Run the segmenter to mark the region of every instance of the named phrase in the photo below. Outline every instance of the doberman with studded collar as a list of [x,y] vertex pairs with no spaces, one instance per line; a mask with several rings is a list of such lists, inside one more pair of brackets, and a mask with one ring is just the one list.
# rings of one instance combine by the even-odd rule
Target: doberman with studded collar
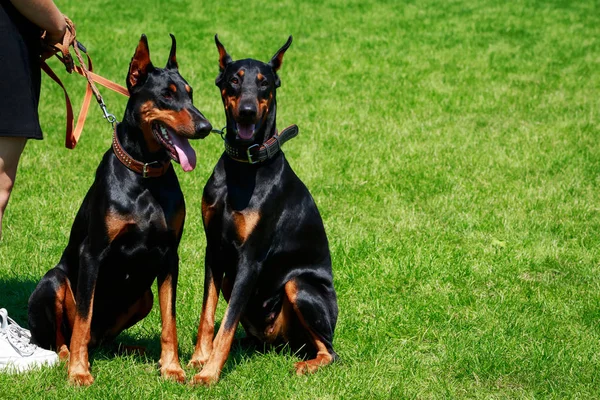
[[[266,63],[251,59],[233,61],[215,35],[219,56],[220,73],[216,80],[222,96],[227,120],[225,139],[226,147],[204,189],[202,204],[202,212],[207,242],[205,265],[204,295],[196,346],[190,365],[204,368],[194,376],[193,383],[207,385],[216,382],[228,357],[236,329],[240,321],[250,339],[273,345],[288,343],[292,349],[304,349],[306,358],[294,365],[298,375],[313,372],[337,358],[332,343],[338,312],[336,294],[333,285],[330,253],[322,219],[308,190],[292,170],[280,148],[283,141],[295,136],[297,129],[295,125],[280,132],[276,130],[276,89],[281,84],[277,74],[292,38]],[[215,311],[220,290],[228,303],[219,331],[213,341]]]
[[173,35],[170,55],[165,69],[152,66],[146,36],[142,35],[129,67],[127,84],[130,96],[123,120],[115,129],[112,148],[105,153],[96,172],[95,180],[85,197],[73,224],[69,241],[57,266],[44,275],[29,300],[29,321],[33,342],[43,347],[56,349],[63,360],[69,358],[68,377],[70,382],[77,385],[90,385],[93,381],[88,362],[88,348],[113,338],[145,317],[153,306],[152,283],[157,279],[162,326],[161,341],[160,372],[163,377],[181,382],[185,381],[185,374],[179,362],[175,315],[176,286],[178,277],[178,247],[182,234],[185,216],[184,198],[170,160],[178,162],[186,172],[195,168],[196,154],[187,140],[206,137],[211,131],[211,125],[192,103],[192,89],[179,73],[176,58],[176,43]]

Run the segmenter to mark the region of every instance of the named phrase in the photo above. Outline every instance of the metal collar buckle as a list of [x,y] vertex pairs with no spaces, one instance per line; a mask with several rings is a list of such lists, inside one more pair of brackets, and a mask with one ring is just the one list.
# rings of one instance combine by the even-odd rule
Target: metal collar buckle
[[149,163],[144,163],[142,170],[142,174],[143,178],[147,178],[148,176],[149,171],[148,169],[151,165],[156,164],[161,164],[157,161],[153,161]]
[[257,147],[259,147],[259,144],[255,144],[250,146],[246,149],[246,153],[249,165],[250,164],[255,164],[259,162],[259,160],[257,161],[253,161],[252,159],[252,155],[250,152],[251,149]]

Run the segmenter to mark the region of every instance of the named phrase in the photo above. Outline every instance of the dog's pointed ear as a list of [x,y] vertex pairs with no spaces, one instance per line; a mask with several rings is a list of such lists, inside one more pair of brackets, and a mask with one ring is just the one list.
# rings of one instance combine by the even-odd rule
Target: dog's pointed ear
[[277,52],[272,58],[268,65],[272,67],[273,71],[276,72],[280,69],[281,66],[283,61],[283,57],[285,53],[290,46],[292,42],[292,36],[290,35],[287,41]]
[[228,64],[232,63],[232,58],[231,58],[218,38],[218,33],[215,36],[215,41],[217,48],[219,52],[219,70],[220,72],[216,79],[215,84],[219,86],[223,78],[223,74]]
[[226,66],[232,62],[232,58],[231,58],[218,38],[218,34],[216,34],[215,37],[215,42],[219,52],[219,67],[221,72],[225,71]]
[[150,60],[149,48],[146,35],[142,34],[134,55],[130,63],[127,79],[127,86],[130,92],[132,88],[143,83],[147,77],[148,73],[152,71],[154,68]]
[[169,58],[166,65],[166,69],[173,69],[177,70],[178,69],[178,65],[176,59],[176,40],[174,35],[170,33],[170,36],[172,40],[172,44],[170,52]]

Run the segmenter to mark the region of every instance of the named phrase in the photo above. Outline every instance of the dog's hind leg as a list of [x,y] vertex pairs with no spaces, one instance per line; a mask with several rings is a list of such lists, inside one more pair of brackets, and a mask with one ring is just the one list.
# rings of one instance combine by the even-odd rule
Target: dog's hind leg
[[54,268],[46,273],[39,283],[29,299],[28,312],[29,325],[32,336],[32,342],[44,348],[57,350],[61,360],[66,360],[69,355],[68,345],[72,331],[76,312],[75,301],[69,280],[66,274],[60,268]]
[[[295,366],[296,374],[301,375],[315,372],[319,367],[330,364],[337,359],[337,355],[333,349],[332,342],[338,312],[335,294],[333,287],[321,284],[316,285],[304,277],[296,277],[286,283],[285,290],[286,295],[304,330],[304,335],[308,341],[307,345],[312,348],[314,358],[304,361],[297,362]],[[297,333],[290,333],[290,336],[298,336]]]

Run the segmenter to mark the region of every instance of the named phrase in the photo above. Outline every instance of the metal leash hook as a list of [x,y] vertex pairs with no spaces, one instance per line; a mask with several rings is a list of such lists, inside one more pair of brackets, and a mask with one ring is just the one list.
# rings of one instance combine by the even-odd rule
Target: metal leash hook
[[216,133],[220,134],[222,140],[225,140],[224,136],[225,134],[226,126],[225,126],[220,130],[216,129],[212,129],[211,132],[212,133]]
[[104,115],[104,118],[110,123],[114,126],[117,121],[116,117],[112,114],[108,112],[107,108],[102,99],[99,103],[100,106]]

